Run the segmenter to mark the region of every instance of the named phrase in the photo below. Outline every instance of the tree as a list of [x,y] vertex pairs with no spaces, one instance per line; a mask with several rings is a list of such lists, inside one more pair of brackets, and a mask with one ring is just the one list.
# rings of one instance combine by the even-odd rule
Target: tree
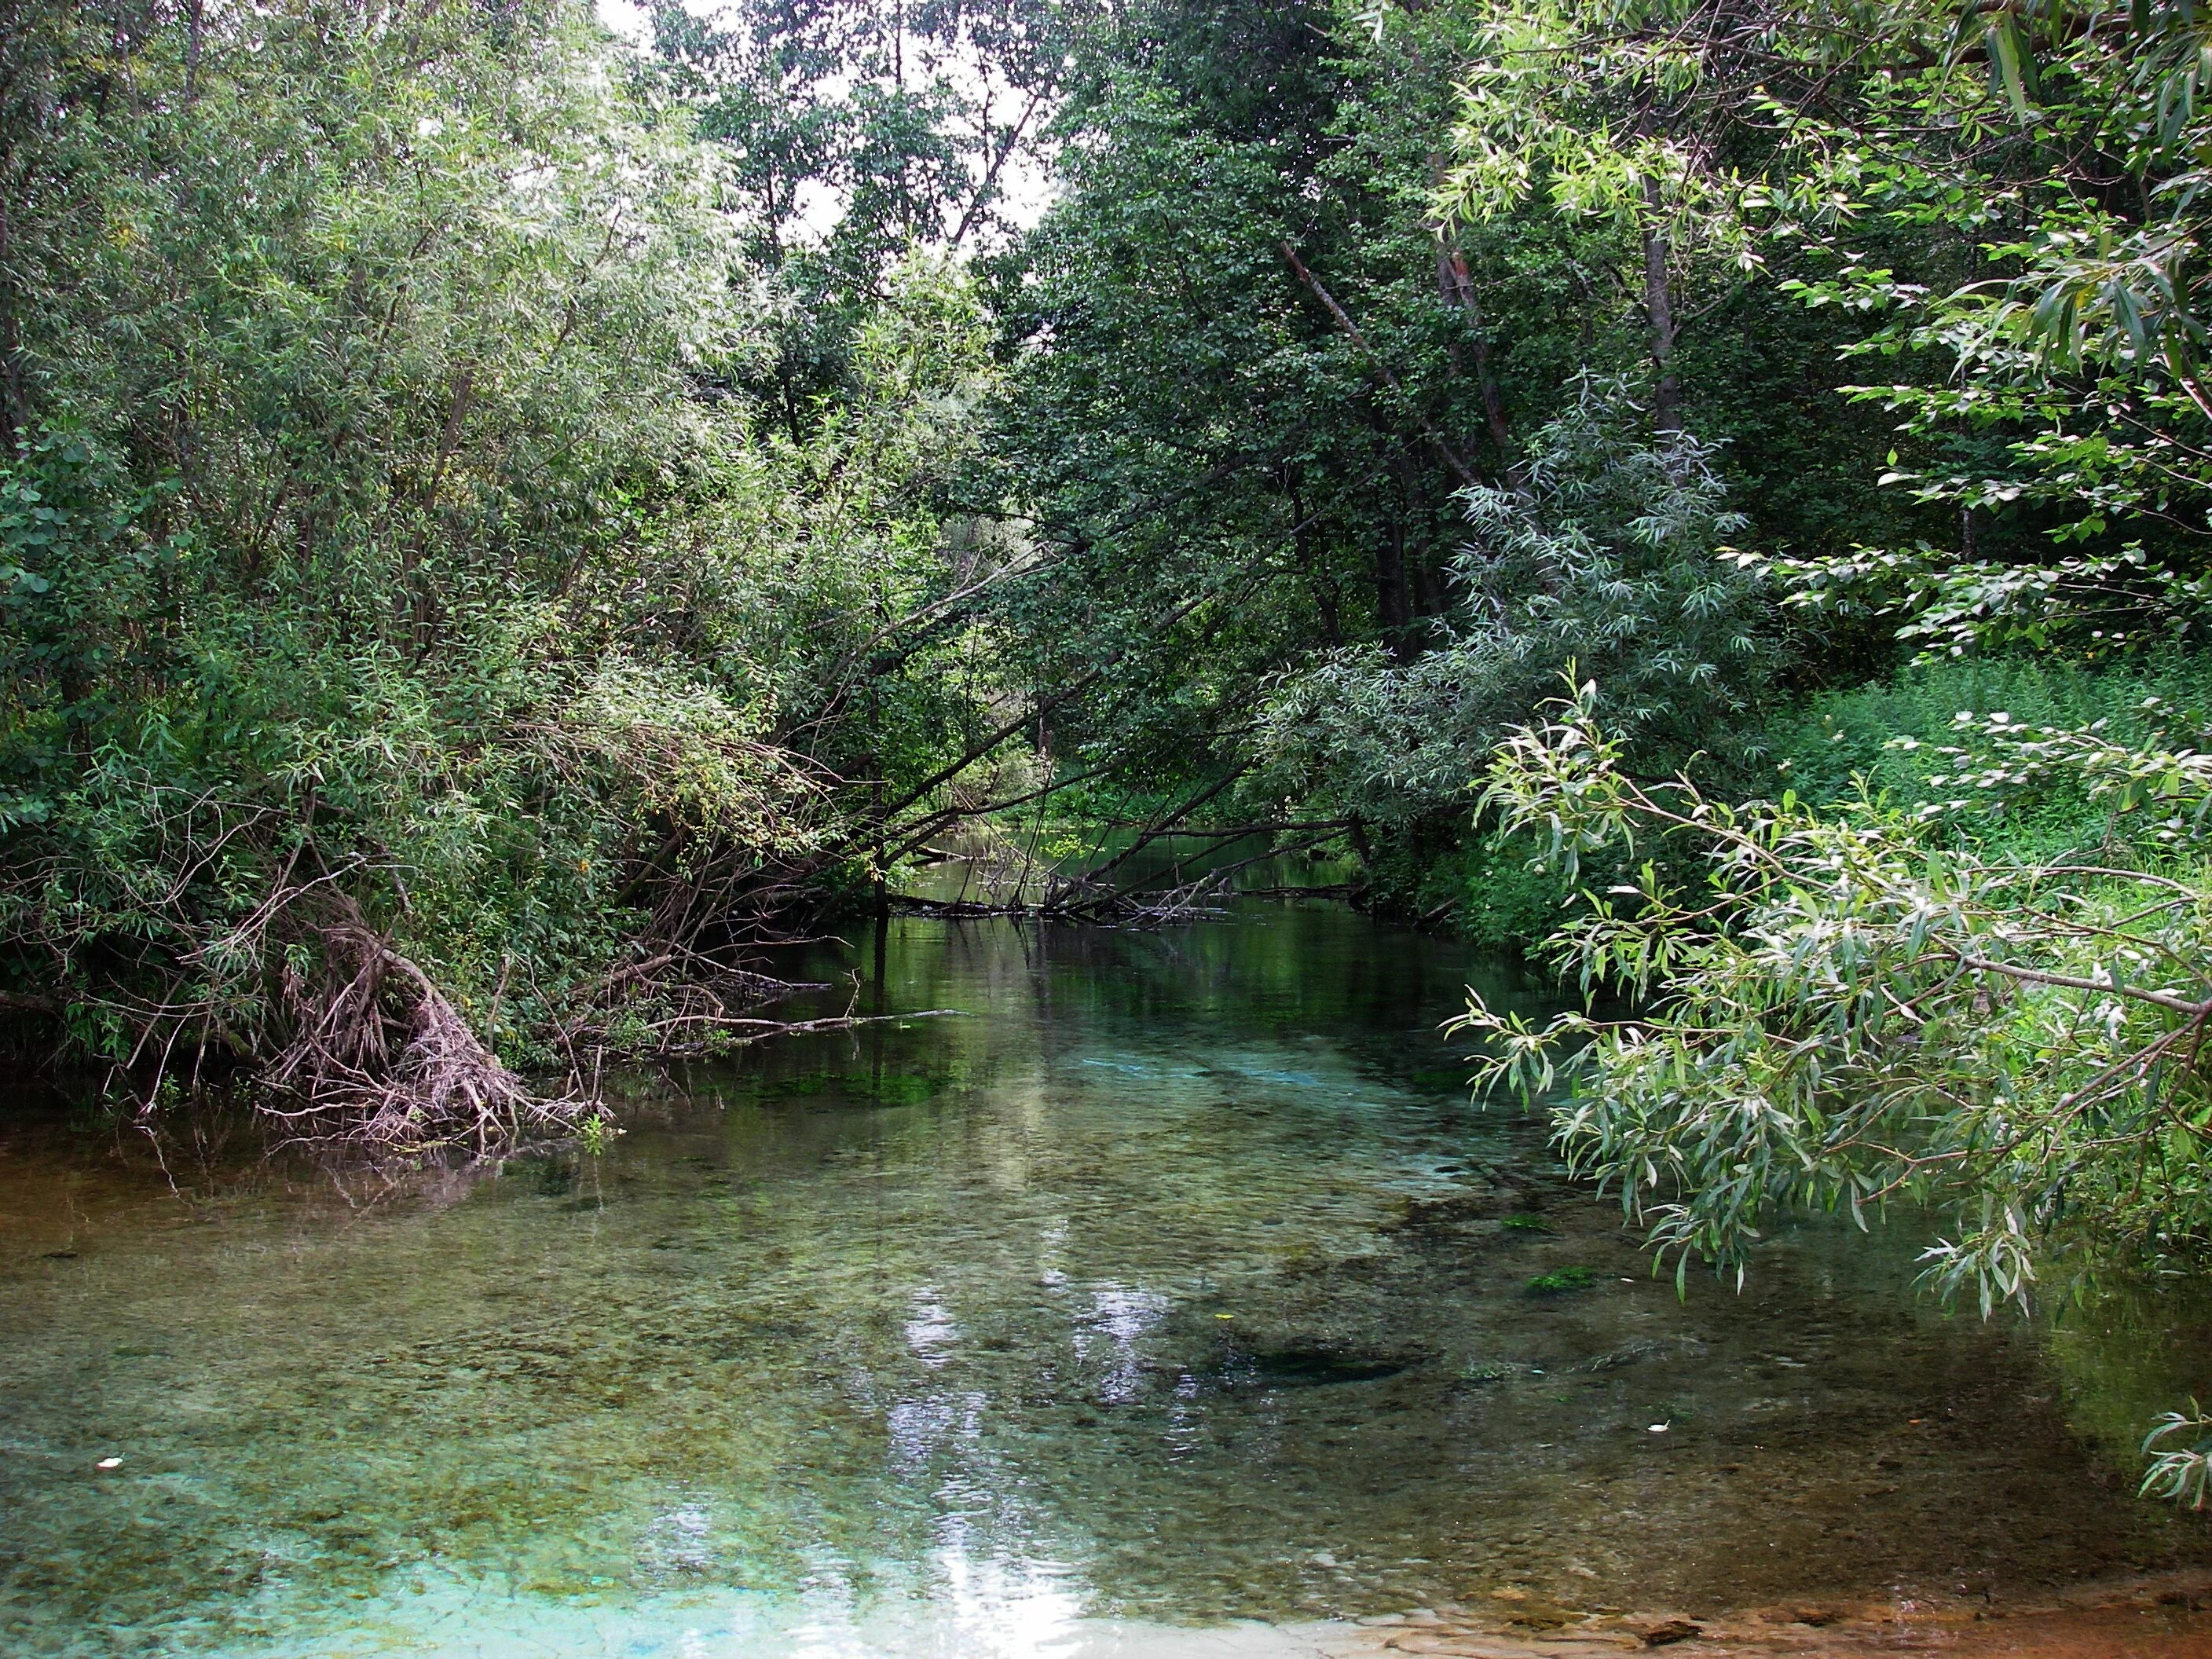
[[621,64],[580,8],[301,4],[253,10],[33,8],[3,49],[18,56],[9,123],[8,386],[21,424],[0,470],[0,970],[11,1007],[48,1018],[147,1098],[174,1079],[245,1073],[289,1091],[308,1118],[399,1139],[507,1133],[532,1096],[494,1055],[583,1076],[599,1053],[708,1048],[771,1024],[747,1013],[773,986],[746,968],[745,948],[798,877],[851,867],[845,770],[934,767],[928,745],[957,747],[987,695],[972,678],[901,683],[869,657],[886,606],[957,584],[931,492],[987,366],[965,288],[926,266],[899,275],[854,337],[858,398],[792,444],[720,393],[766,345],[727,217],[720,156]]
[[760,0],[710,21],[670,0],[653,5],[656,80],[696,116],[696,131],[725,153],[744,231],[742,280],[759,284],[775,349],[738,378],[801,442],[821,410],[849,386],[852,345],[896,269],[917,250],[951,255],[994,246],[1008,234],[1008,188],[1041,170],[1042,138],[1061,94],[1080,12],[1047,0]]
[[1603,715],[1647,765],[1717,745],[1745,758],[1730,732],[1747,733],[1774,655],[1762,587],[1721,556],[1746,520],[1729,507],[1712,451],[1678,431],[1642,438],[1642,411],[1619,386],[1585,382],[1577,404],[1531,436],[1519,486],[1470,490],[1464,498],[1469,538],[1451,572],[1456,601],[1433,648],[1402,665],[1372,649],[1338,651],[1286,684],[1268,714],[1272,756],[1279,769],[1332,802],[1377,817],[1463,811],[1468,779],[1571,661],[1603,686]]

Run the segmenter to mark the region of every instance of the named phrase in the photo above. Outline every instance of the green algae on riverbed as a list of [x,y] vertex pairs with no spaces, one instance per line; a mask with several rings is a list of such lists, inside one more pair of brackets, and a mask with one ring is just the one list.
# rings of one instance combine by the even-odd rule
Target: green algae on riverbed
[[[0,1141],[0,1645],[22,1655],[377,1653],[1032,1654],[1098,1617],[1170,1626],[1373,1614],[1521,1585],[1576,1606],[1737,1605],[1791,1595],[2007,1589],[2211,1558],[2201,1524],[2133,1501],[2122,1473],[2078,1443],[2043,1333],[1942,1315],[1909,1298],[1911,1241],[1786,1228],[1761,1252],[1747,1291],[1656,1282],[1613,1208],[1570,1188],[1531,1125],[1484,1114],[1428,1081],[1455,1054],[1435,1031],[1475,965],[1462,952],[1332,909],[1255,907],[1236,920],[1146,936],[914,921],[890,929],[884,1005],[975,1015],[792,1042],[665,1085],[632,1084],[611,1148],[386,1178],[172,1144],[16,1113]],[[1529,1281],[1580,1267],[1591,1283],[1571,1296],[1529,1295]],[[2141,1367],[2187,1368],[2137,1333]]]

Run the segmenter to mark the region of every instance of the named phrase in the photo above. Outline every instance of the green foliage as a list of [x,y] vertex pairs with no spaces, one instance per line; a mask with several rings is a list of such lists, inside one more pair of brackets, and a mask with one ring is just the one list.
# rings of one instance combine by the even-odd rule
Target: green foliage
[[581,1149],[588,1157],[602,1157],[609,1147],[613,1138],[624,1133],[602,1109],[583,1119],[577,1126],[578,1142]]
[[[1516,733],[1492,766],[1492,799],[1511,825],[1540,831],[1562,861],[1645,837],[1686,844],[1705,868],[1698,892],[1680,893],[1647,862],[1638,880],[1591,898],[1552,948],[1588,984],[1618,983],[1649,1000],[1645,1012],[1615,1020],[1570,1012],[1540,1030],[1473,1002],[1463,1027],[1494,1039],[1484,1082],[1540,1095],[1564,1075],[1589,1080],[1558,1112],[1559,1135],[1577,1166],[1613,1188],[1660,1249],[1736,1267],[1771,1209],[1798,1206],[1863,1212],[1899,1194],[1938,1207],[1955,1229],[1927,1258],[1937,1289],[2025,1303],[2040,1273],[2071,1255],[2080,1273],[2188,1258],[2209,1237],[2200,1040],[2212,1002],[2202,976],[2212,917],[2193,861],[2149,868],[1987,857],[1942,834],[1948,803],[1906,813],[1865,800],[1824,812],[1790,797],[1733,807],[1708,799],[1686,781],[1650,785],[1622,770],[1620,744],[1600,730],[1586,686],[1547,724]],[[2212,779],[2195,746],[2138,750],[2014,728],[1991,715],[1960,747],[2005,775],[1999,787],[2033,788],[2044,765],[2069,769],[2089,797],[2119,812],[2197,814],[2212,798]]]
[[1774,10],[1736,19],[1736,27],[1698,37],[1680,27],[1702,8],[1642,0],[1567,5],[1539,0],[1483,7],[1455,137],[1455,162],[1443,186],[1449,212],[1476,224],[1504,217],[1534,198],[1559,216],[1619,229],[1626,252],[1640,262],[1647,237],[1663,238],[1662,260],[1711,258],[1748,270],[1759,261],[1746,219],[1747,185],[1738,170],[1714,159],[1755,103],[1754,80],[1822,68],[1815,15]]
[[1327,799],[1383,820],[1449,807],[1461,798],[1490,748],[1571,662],[1612,678],[1606,709],[1647,754],[1674,756],[1741,732],[1769,661],[1759,590],[1718,556],[1745,520],[1728,508],[1710,450],[1679,433],[1639,444],[1632,407],[1617,388],[1587,386],[1574,409],[1532,437],[1523,487],[1468,492],[1469,540],[1454,561],[1459,605],[1440,622],[1432,647],[1404,664],[1374,648],[1339,652],[1280,689],[1266,730],[1274,765]]
[[18,446],[0,459],[0,987],[153,1091],[167,1066],[268,1060],[323,1028],[363,929],[514,1060],[580,1068],[580,1050],[679,1045],[752,992],[733,970],[756,913],[793,878],[851,860],[850,775],[908,790],[963,752],[997,688],[962,625],[905,637],[916,614],[942,624],[945,597],[1023,557],[1019,535],[947,525],[937,495],[964,457],[993,370],[972,286],[926,255],[897,262],[850,331],[850,394],[794,439],[726,392],[767,349],[726,205],[724,161],[570,4],[416,7],[392,18],[301,3],[166,23],[163,12],[37,5],[4,50],[44,94],[8,106],[14,257],[0,276],[0,324]]
[[[1843,805],[1863,791],[1909,811],[1960,798],[1945,750],[1958,744],[1962,715],[1978,723],[2000,713],[2026,728],[2098,728],[2127,745],[2154,746],[2164,732],[2212,725],[2212,669],[2198,657],[2146,655],[2099,672],[2065,660],[2016,654],[1924,665],[1884,682],[1819,695],[1780,711],[1762,734],[1773,769],[1770,793],[1787,787],[1816,805]],[[2149,822],[2135,817],[2115,822],[2106,802],[2090,797],[2080,781],[2061,771],[2045,775],[2033,791],[2003,788],[2002,778],[1969,775],[1976,810],[1958,819],[1984,851],[2027,857],[2057,857],[2070,848],[2119,851],[2151,833]]]
[[[1842,110],[1799,106],[1778,121],[1780,164],[1768,174],[1777,233],[1802,249],[1802,268],[1783,284],[1814,307],[1868,315],[1870,329],[1849,351],[1892,379],[1855,389],[1861,399],[1904,416],[1885,483],[1961,511],[1962,541],[1890,543],[1783,562],[1807,608],[1888,615],[1925,651],[1958,653],[2005,640],[2059,647],[2092,658],[2202,634],[2203,561],[2195,544],[2206,508],[2208,408],[2197,368],[2206,331],[2197,280],[2182,275],[2203,246],[2203,20],[2187,9],[2148,5],[2085,29],[2077,9],[2054,4],[2013,11],[1878,14],[1888,58]],[[1975,522],[2029,532],[1996,557],[1977,556]],[[1958,34],[1946,52],[1903,66],[1952,17]],[[1869,227],[1911,226],[1913,242],[1869,246]],[[1948,372],[1929,377],[1915,360],[1940,362]]]
[[[2166,1413],[2146,1437],[2141,1448],[2151,1461],[2139,1488],[2143,1495],[2160,1497],[2199,1510],[2212,1504],[2212,1421],[2193,1399],[2187,1413]],[[2177,1437],[2195,1437],[2185,1445],[2166,1444]]]
[[763,351],[734,366],[731,378],[785,434],[800,444],[865,375],[860,343],[897,269],[919,250],[956,253],[1005,241],[1010,187],[1038,168],[1051,109],[1066,74],[1073,21],[1057,4],[811,5],[764,0],[708,15],[671,0],[651,0],[655,56],[645,74],[695,118],[695,131],[714,145],[723,163],[748,283],[757,290]]
[[1501,949],[1521,949],[1548,937],[1574,899],[1576,885],[1549,867],[1540,867],[1535,846],[1524,839],[1492,835],[1466,839],[1429,865],[1416,879],[1412,903],[1422,915],[1449,919],[1454,930],[1474,944]]

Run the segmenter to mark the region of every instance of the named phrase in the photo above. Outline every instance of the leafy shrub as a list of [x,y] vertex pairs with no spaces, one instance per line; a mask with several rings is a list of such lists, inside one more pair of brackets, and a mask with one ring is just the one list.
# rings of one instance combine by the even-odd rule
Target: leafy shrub
[[1431,648],[1402,663],[1375,647],[1351,647],[1283,682],[1267,716],[1264,744],[1272,767],[1370,822],[1397,825],[1462,805],[1490,750],[1572,663],[1602,684],[1607,716],[1655,762],[1743,733],[1771,661],[1761,581],[1717,556],[1743,520],[1728,507],[1711,449],[1681,434],[1641,435],[1639,413],[1619,387],[1591,381],[1568,412],[1531,438],[1528,489],[1478,489],[1464,494],[1470,537],[1453,566],[1458,599]]

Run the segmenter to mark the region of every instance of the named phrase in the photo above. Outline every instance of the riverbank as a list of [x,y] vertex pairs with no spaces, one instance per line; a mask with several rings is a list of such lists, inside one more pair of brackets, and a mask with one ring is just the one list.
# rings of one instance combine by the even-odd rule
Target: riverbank
[[1176,1632],[1105,1626],[1055,1652],[1055,1659],[1610,1659],[1625,1653],[1662,1651],[1671,1659],[1872,1659],[1872,1656],[1941,1656],[1941,1659],[2200,1659],[2212,1653],[2212,1573],[2198,1571],[2094,1582],[2055,1595],[2008,1604],[1984,1595],[1893,1601],[1810,1597],[1717,1613],[1674,1610],[1627,1612],[1571,1609],[1507,1586],[1480,1603],[1381,1615],[1359,1621]]
[[[1630,1653],[1662,1653],[1668,1659],[2199,1659],[2212,1653],[2212,1573],[2193,1572],[2096,1581],[2052,1595],[2008,1603],[1977,1595],[1946,1601],[1808,1597],[1717,1613],[1674,1611],[1594,1612],[1568,1609],[1507,1586],[1479,1605],[1449,1605],[1365,1619],[1273,1624],[1250,1620],[1194,1630],[1133,1620],[1079,1620],[1060,1626],[1022,1659],[1615,1659]],[[851,1632],[860,1645],[834,1650],[858,1659],[888,1659],[919,1652],[890,1632]]]

